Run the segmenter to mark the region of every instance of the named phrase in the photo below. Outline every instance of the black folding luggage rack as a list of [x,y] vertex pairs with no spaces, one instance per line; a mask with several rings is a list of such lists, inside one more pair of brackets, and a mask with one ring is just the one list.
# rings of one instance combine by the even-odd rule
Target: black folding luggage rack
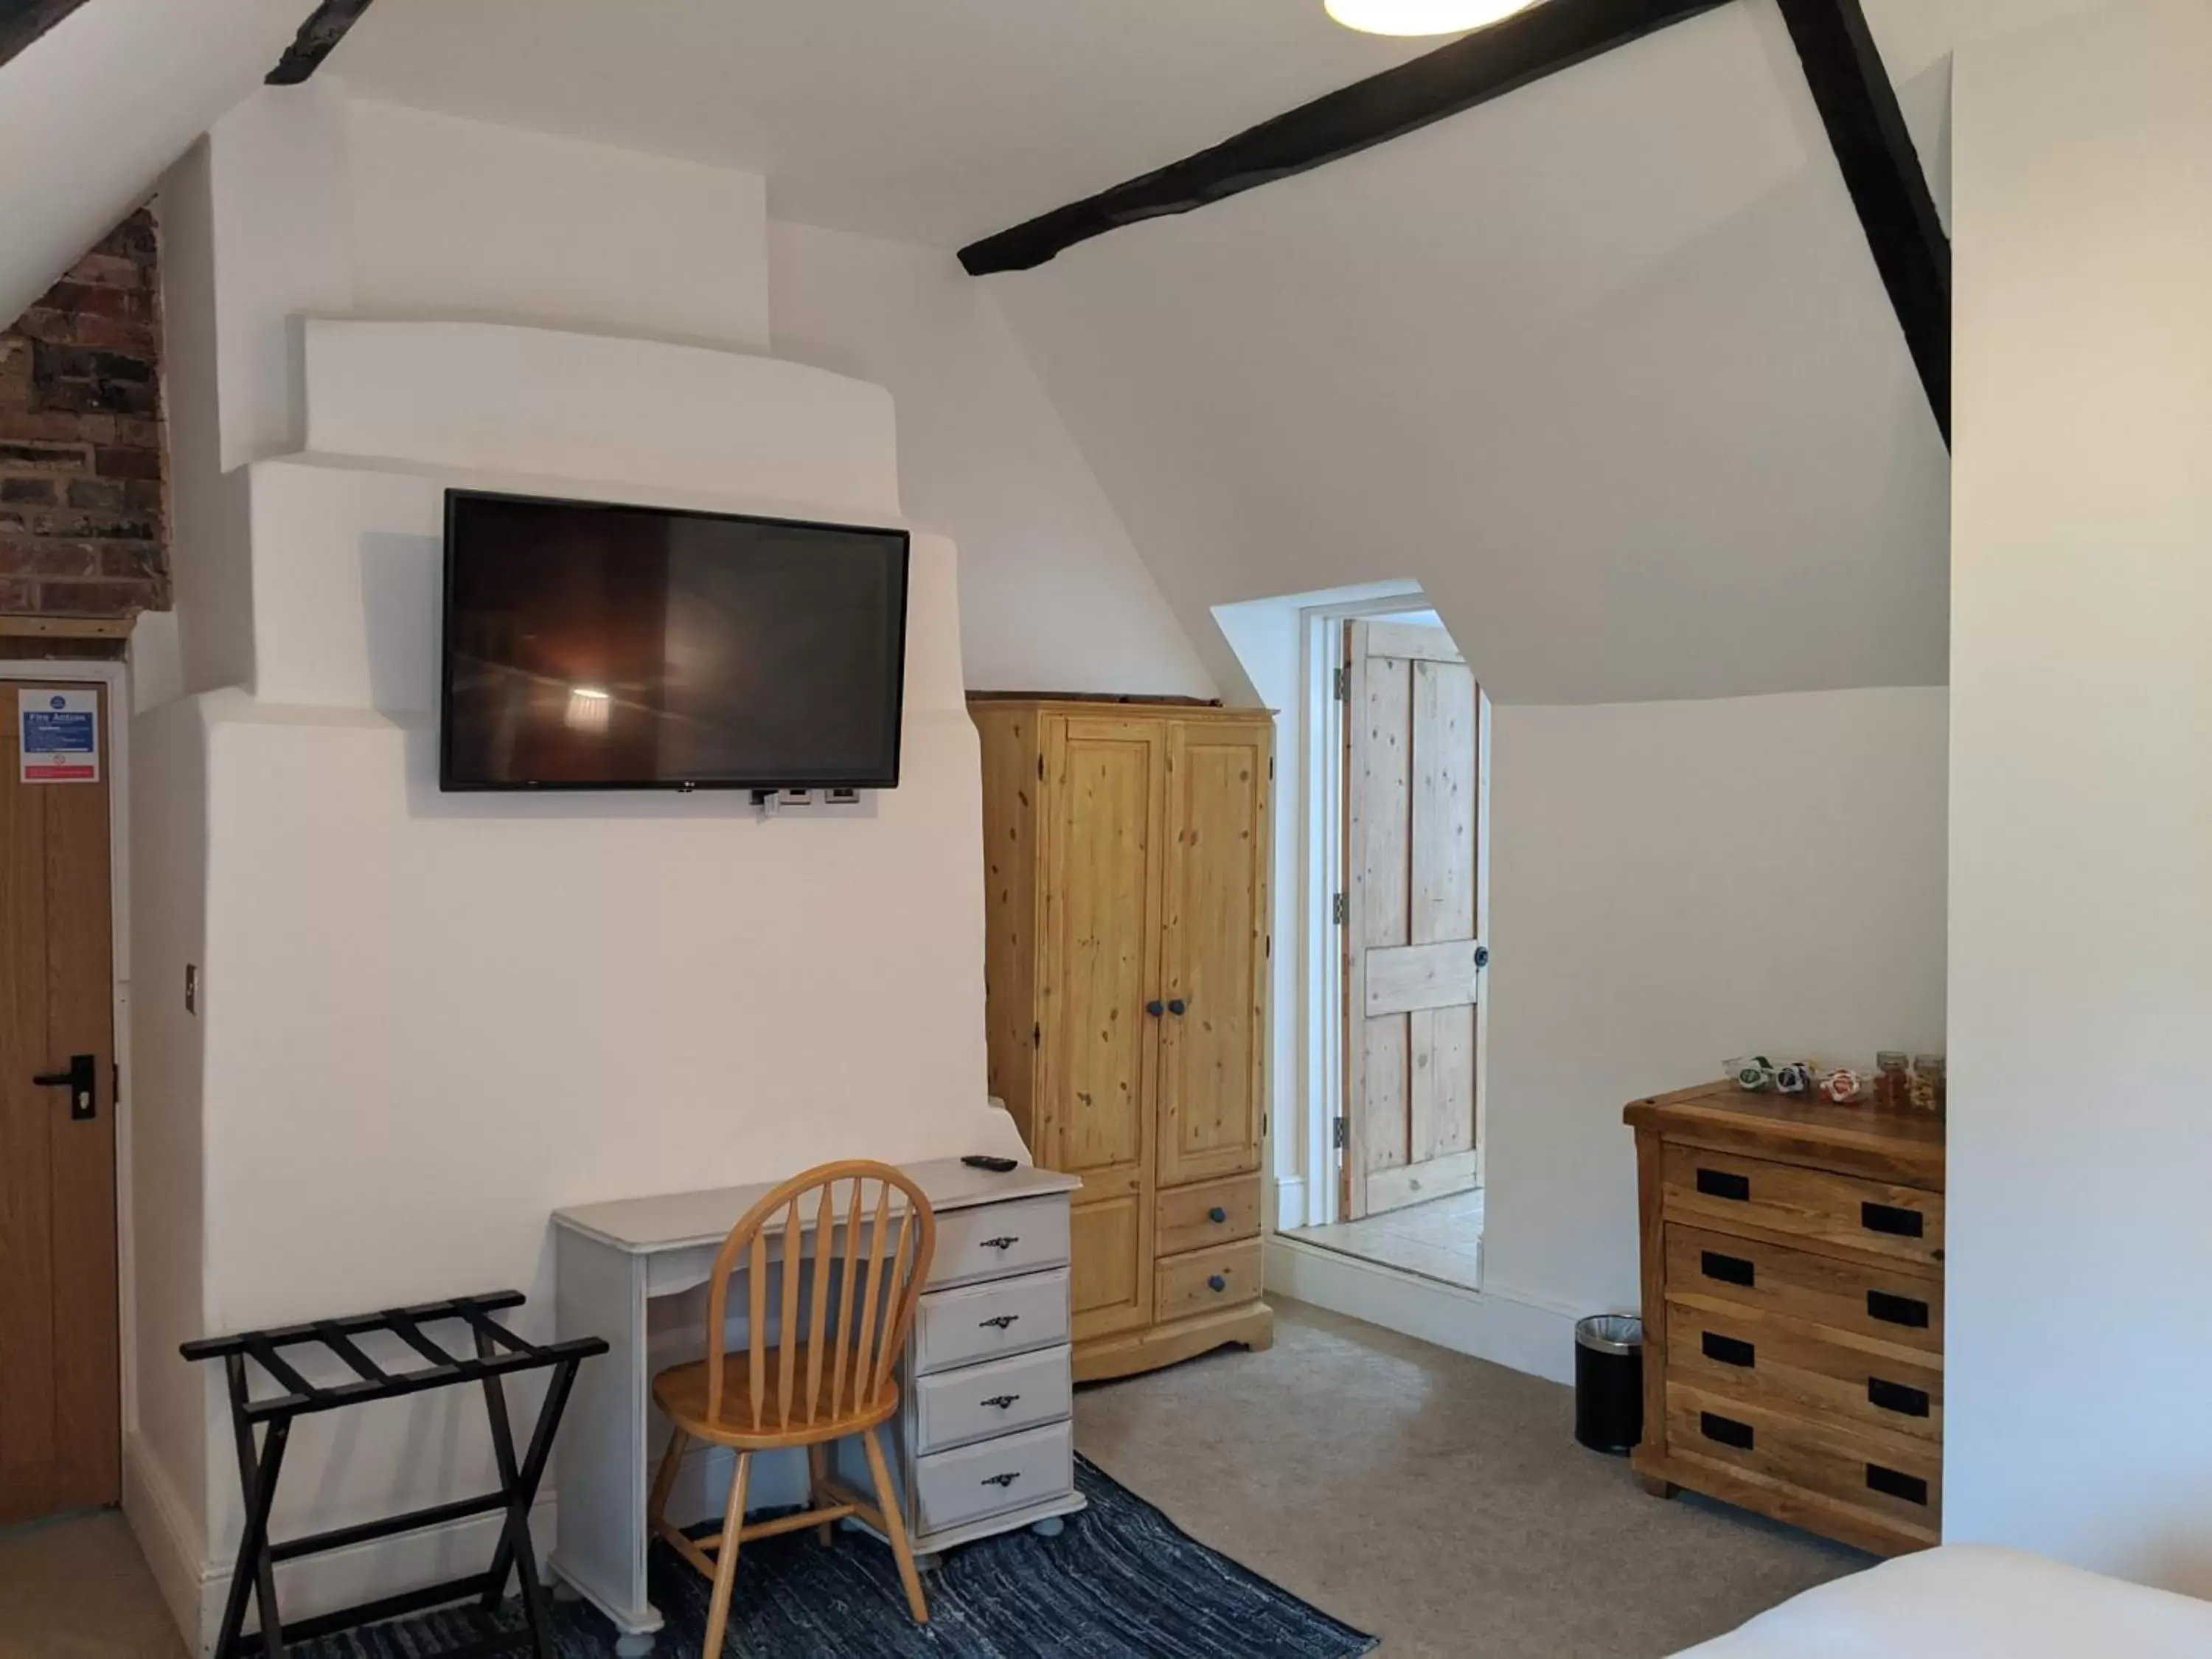
[[[493,1312],[522,1305],[521,1291],[503,1291],[407,1308],[185,1343],[180,1351],[186,1360],[224,1360],[246,1510],[246,1522],[214,1659],[283,1659],[287,1638],[306,1642],[342,1630],[471,1597],[486,1611],[497,1607],[511,1570],[520,1579],[526,1627],[450,1650],[435,1659],[470,1659],[527,1648],[540,1659],[555,1656],[527,1520],[580,1363],[609,1351],[606,1340],[591,1336],[547,1346],[529,1343],[491,1317]],[[282,1541],[269,1538],[269,1520],[292,1422],[300,1416],[471,1382],[483,1384],[501,1486],[493,1492]],[[277,1609],[275,1564],[481,1515],[503,1511],[506,1518],[489,1570],[303,1620],[287,1632]],[[550,1369],[554,1373],[526,1454],[518,1461],[502,1383],[507,1375]],[[279,1351],[318,1343],[357,1374],[357,1380],[334,1385],[311,1384]],[[387,1372],[364,1354],[355,1340],[374,1333],[394,1336],[430,1363],[424,1368]],[[423,1324],[463,1321],[473,1339],[474,1356],[457,1358],[422,1333]],[[250,1398],[246,1359],[250,1358],[285,1392],[258,1401]],[[253,1638],[242,1634],[248,1593],[257,1600],[261,1627]],[[255,1425],[264,1426],[257,1451]]]

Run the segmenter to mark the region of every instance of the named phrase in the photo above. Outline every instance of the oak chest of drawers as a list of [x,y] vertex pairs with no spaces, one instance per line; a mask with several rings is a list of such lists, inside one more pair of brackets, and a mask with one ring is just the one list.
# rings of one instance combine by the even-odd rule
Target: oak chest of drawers
[[1649,1488],[1666,1496],[1685,1487],[1883,1554],[1933,1546],[1941,1539],[1944,1147],[1940,1118],[1742,1092],[1722,1082],[1632,1103],[1624,1115],[1637,1134],[1642,1249],[1644,1427],[1632,1464]]

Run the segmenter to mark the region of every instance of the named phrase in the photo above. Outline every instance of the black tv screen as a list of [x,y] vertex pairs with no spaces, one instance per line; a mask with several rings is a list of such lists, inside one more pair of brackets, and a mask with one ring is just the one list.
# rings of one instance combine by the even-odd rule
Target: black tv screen
[[906,532],[454,490],[447,493],[441,786],[444,790],[893,787],[898,777],[908,548]]

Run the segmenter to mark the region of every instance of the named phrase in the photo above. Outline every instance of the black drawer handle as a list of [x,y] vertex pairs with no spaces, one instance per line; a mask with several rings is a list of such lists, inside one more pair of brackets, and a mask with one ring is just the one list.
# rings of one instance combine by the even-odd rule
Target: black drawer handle
[[1749,1425],[1711,1413],[1702,1413],[1700,1416],[1700,1431],[1705,1437],[1722,1444],[1742,1449],[1754,1449],[1755,1435],[1753,1427]]
[[1905,1207],[1866,1202],[1862,1204],[1862,1226],[1867,1231],[1903,1237],[1919,1238],[1923,1237],[1925,1218],[1921,1212]]
[[988,1486],[995,1486],[1003,1489],[1009,1487],[1020,1478],[1019,1472],[1009,1472],[982,1478],[979,1483]]
[[1930,1415],[1930,1399],[1928,1392],[1876,1377],[1869,1377],[1868,1397],[1870,1404],[1878,1408],[1906,1416],[1925,1419]]
[[1225,1224],[1229,1218],[1225,1207],[1216,1206],[1210,1208],[1207,1213],[1208,1221],[1216,1224]]
[[1751,1196],[1750,1178],[1744,1175],[1699,1167],[1696,1174],[1696,1188],[1699,1194],[1733,1201],[1748,1201]]
[[1880,1322],[1911,1328],[1926,1329],[1930,1324],[1930,1310],[1927,1301],[1870,1290],[1865,1297],[1869,1317]]
[[980,1241],[978,1247],[996,1249],[1002,1251],[1008,1249],[1019,1242],[1018,1236],[1001,1236]]
[[1753,1287],[1755,1283],[1755,1265],[1748,1260],[1707,1250],[1701,1255],[1701,1270],[1705,1277],[1718,1281],[1744,1287]]
[[1011,1407],[1021,1397],[1018,1395],[1007,1394],[985,1399],[978,1402],[983,1406],[1005,1410]]
[[1923,1507],[1929,1504],[1928,1480],[1869,1462],[1865,1468],[1865,1484],[1870,1490]]
[[1702,1350],[1705,1357],[1718,1363],[1741,1368],[1755,1368],[1756,1360],[1754,1344],[1708,1331],[1702,1334]]
[[1206,1282],[1209,1289],[1217,1293],[1225,1291],[1227,1287],[1227,1279],[1223,1274],[1213,1274],[1209,1277]]
[[1010,1314],[986,1318],[979,1322],[979,1328],[994,1328],[1004,1333],[1020,1316]]

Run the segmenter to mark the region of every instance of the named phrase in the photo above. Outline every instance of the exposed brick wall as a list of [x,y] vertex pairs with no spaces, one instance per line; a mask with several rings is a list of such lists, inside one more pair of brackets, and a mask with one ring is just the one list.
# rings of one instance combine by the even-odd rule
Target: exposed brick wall
[[0,617],[121,618],[169,605],[165,435],[162,424],[157,227],[151,210],[142,209],[120,225],[0,337]]

